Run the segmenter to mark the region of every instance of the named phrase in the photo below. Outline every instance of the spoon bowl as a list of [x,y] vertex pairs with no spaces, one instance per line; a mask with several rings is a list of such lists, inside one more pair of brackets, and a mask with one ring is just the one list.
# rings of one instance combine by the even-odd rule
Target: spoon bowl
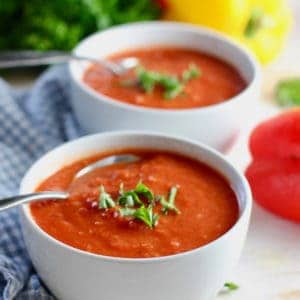
[[[36,201],[47,200],[53,199],[54,200],[64,200],[68,199],[70,195],[69,192],[63,191],[50,191],[48,192],[40,192],[21,195],[4,198],[0,200],[0,212],[7,209],[23,204]],[[84,167],[75,174],[73,181],[79,178],[96,169],[117,163],[129,163],[138,161],[140,158],[139,156],[131,154],[122,154],[118,155],[112,155],[101,159]]]
[[118,155],[114,155],[103,158],[95,162],[88,165],[76,173],[74,177],[74,180],[79,178],[79,177],[83,176],[88,173],[91,172],[96,169],[99,168],[114,164],[116,163],[133,162],[140,160],[140,157],[136,155],[128,154],[122,154]]

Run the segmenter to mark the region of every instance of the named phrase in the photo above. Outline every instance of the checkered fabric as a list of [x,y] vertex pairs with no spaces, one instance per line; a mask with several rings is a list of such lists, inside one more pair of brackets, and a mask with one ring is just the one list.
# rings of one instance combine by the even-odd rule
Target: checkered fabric
[[[17,92],[0,79],[0,198],[18,193],[18,187],[22,177],[30,165],[34,161],[48,150],[65,141],[76,137],[81,133],[73,117],[69,102],[69,88],[68,71],[64,65],[47,70],[36,83],[32,90],[24,92]],[[7,300],[13,299],[22,300],[31,299],[47,300],[53,298],[38,277],[32,265],[25,248],[20,229],[18,209],[10,209],[0,214],[0,299]]]

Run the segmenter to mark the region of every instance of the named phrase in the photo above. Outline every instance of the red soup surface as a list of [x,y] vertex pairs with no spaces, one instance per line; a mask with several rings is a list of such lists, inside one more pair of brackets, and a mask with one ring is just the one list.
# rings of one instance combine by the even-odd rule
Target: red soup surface
[[[39,186],[38,191],[53,190],[65,190],[69,188],[71,195],[67,201],[48,201],[31,204],[31,212],[38,225],[45,231],[55,238],[69,245],[82,250],[98,254],[117,257],[138,258],[154,257],[170,255],[197,248],[218,238],[231,228],[237,220],[239,214],[239,210],[235,194],[223,177],[208,167],[200,163],[178,155],[163,152],[143,151],[134,151],[141,156],[142,160],[132,163],[121,163],[97,169],[70,184],[75,173],[84,166],[101,157],[108,155],[108,153],[76,162],[60,170],[45,181]],[[167,214],[162,213],[162,207],[159,202],[154,205],[154,213],[160,216],[155,227],[151,228],[142,221],[126,217],[121,217],[116,207],[107,209],[99,208],[99,188],[102,184],[113,199],[118,196],[121,182],[124,186],[124,190],[134,189],[139,181],[151,189],[155,195],[167,195],[173,185],[179,188],[174,202],[180,211],[179,215],[170,210]]]
[[141,89],[138,85],[130,86],[123,84],[136,76],[134,70],[121,78],[113,75],[99,65],[92,65],[85,73],[83,77],[84,82],[96,91],[119,101],[140,106],[164,109],[183,109],[201,107],[207,106],[223,102],[238,94],[246,87],[246,83],[238,72],[229,64],[215,57],[193,50],[174,48],[160,48],[140,49],[130,50],[112,55],[108,59],[115,61],[128,57],[135,57],[139,59],[141,65],[147,70],[159,72],[162,74],[176,75],[180,79],[184,71],[188,69],[191,64],[197,67],[200,71],[200,75],[186,83],[182,93],[176,97],[168,100],[164,98],[162,88],[156,87],[152,92],[147,93]]

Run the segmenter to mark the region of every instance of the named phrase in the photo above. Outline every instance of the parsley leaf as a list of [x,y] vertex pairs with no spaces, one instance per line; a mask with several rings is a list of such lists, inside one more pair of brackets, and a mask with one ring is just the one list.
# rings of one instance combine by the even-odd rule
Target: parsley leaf
[[153,209],[152,205],[150,205],[147,207],[145,207],[144,205],[136,209],[123,208],[119,208],[120,215],[123,216],[130,216],[143,222],[149,227],[152,228],[156,226],[157,225],[159,216],[158,215],[153,213]]
[[142,206],[135,211],[134,216],[137,219],[141,220],[151,228],[155,227],[157,225],[158,221],[158,215],[154,214],[152,205],[147,206],[149,207]]
[[[141,182],[138,182],[135,189],[128,191],[124,191],[124,185],[121,181],[119,189],[119,196],[117,200],[118,207],[115,208],[116,204],[112,198],[111,195],[106,192],[103,185],[100,186],[99,205],[99,209],[105,209],[112,208],[120,213],[120,217],[131,217],[134,219],[139,220],[145,223],[148,227],[153,228],[157,225],[159,216],[153,212],[153,208],[157,200],[162,206],[162,212],[167,215],[169,211],[173,211],[177,214],[181,213],[175,205],[175,200],[178,189],[178,187],[174,186],[169,190],[168,200],[164,199],[166,197],[154,195],[150,188]],[[147,199],[147,204],[142,201]],[[141,201],[140,197],[144,197],[142,199]]]
[[231,282],[227,282],[224,284],[224,288],[225,287],[229,290],[236,290],[240,287],[235,283]]
[[120,195],[118,199],[118,204],[129,207],[132,207],[136,205],[142,205],[143,203],[140,199],[139,195],[144,197],[151,203],[153,202],[154,198],[154,196],[151,190],[145,185],[141,182],[139,182],[136,186],[134,190],[129,191],[125,192],[122,183],[120,186],[120,192],[119,190]]
[[182,77],[183,82],[185,83],[200,76],[201,74],[201,72],[199,68],[194,64],[190,64],[188,69],[183,72]]
[[129,208],[119,208],[118,210],[121,216],[124,217],[130,216],[134,216],[134,214],[136,210],[137,209]]
[[116,204],[115,203],[110,194],[106,193],[105,189],[103,185],[101,185],[100,188],[99,200],[99,204],[98,205],[100,209],[105,209],[115,207]]
[[161,74],[151,71],[145,71],[147,70],[140,66],[136,68],[136,75],[139,83],[143,90],[147,93],[151,93],[153,90],[156,84],[158,84],[161,78]]
[[132,207],[136,205],[141,205],[143,204],[138,195],[135,191],[128,191],[119,196],[118,201],[117,199],[118,204],[129,207]]
[[[50,1],[31,0],[27,1],[13,0],[6,1],[0,0],[0,46],[1,50],[33,49],[42,51],[55,49],[60,50],[71,50],[86,36],[98,31],[114,25],[125,23],[158,19],[163,11],[163,5],[159,3],[161,1],[145,0],[66,0],[62,1],[58,0]],[[6,25],[14,23],[15,27]]]
[[280,81],[277,85],[276,88],[275,95],[276,93],[276,101],[280,106],[287,107],[296,106],[300,106],[300,78],[291,78],[293,79],[288,79]]
[[190,64],[188,69],[183,72],[182,76],[182,80],[178,79],[176,76],[147,70],[144,67],[140,66],[136,68],[136,76],[140,86],[146,93],[151,93],[157,85],[161,87],[165,90],[164,91],[163,95],[165,99],[172,99],[176,97],[181,94],[184,90],[185,85],[187,82],[200,76],[201,73],[199,68],[194,64]]
[[139,182],[136,187],[134,191],[138,194],[142,195],[143,196],[148,199],[150,203],[153,202],[154,198],[153,192],[144,184],[141,182]]
[[168,214],[168,211],[173,211],[177,214],[181,213],[180,212],[179,210],[175,205],[175,200],[178,189],[176,186],[172,186],[169,193],[168,202],[162,195],[160,198],[160,202],[162,206],[162,211],[164,214]]
[[164,97],[167,101],[168,100],[172,99],[176,97],[183,92],[184,88],[184,85],[182,84],[178,84],[178,85],[173,87],[173,88],[166,89],[166,91],[164,93]]

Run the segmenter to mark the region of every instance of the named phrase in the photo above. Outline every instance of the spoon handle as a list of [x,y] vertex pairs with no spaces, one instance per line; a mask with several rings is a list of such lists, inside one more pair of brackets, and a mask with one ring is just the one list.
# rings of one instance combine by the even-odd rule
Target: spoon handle
[[19,51],[10,51],[0,52],[0,68],[9,68],[22,67],[37,66],[51,64],[63,63],[68,61],[72,59],[73,57],[71,53],[62,51],[47,51],[43,52],[39,51],[21,50]]
[[7,198],[0,199],[0,211],[7,210],[5,209],[11,208],[18,205],[40,200],[48,200],[52,199],[59,200],[66,200],[69,196],[70,195],[66,192],[57,192],[53,191],[55,192],[43,192],[28,194],[15,196]]
[[[104,59],[81,56],[79,56],[70,52],[52,50],[54,51],[45,51],[23,50],[17,50],[15,51],[8,51],[0,52],[0,69],[5,68],[28,67],[65,63],[71,60],[87,61],[98,64],[104,67],[114,74],[119,75],[125,72],[127,70],[120,64],[114,63]],[[131,62],[128,61],[127,64]]]

